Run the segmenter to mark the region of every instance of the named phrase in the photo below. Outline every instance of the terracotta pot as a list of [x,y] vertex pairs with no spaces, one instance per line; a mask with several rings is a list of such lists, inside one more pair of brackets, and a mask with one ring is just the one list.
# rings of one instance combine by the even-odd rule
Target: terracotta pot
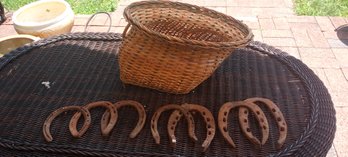
[[3,37],[5,38],[0,38],[0,57],[5,54],[6,54],[15,49],[28,43],[30,43],[34,41],[39,40],[40,38],[29,35],[12,35],[14,36]]
[[14,13],[12,18],[14,25],[15,30],[20,34],[28,34],[41,37],[43,38],[51,36],[70,32],[73,26],[74,22],[74,13],[71,8],[69,4],[63,0],[40,0],[42,1],[37,1],[24,6],[18,10]]

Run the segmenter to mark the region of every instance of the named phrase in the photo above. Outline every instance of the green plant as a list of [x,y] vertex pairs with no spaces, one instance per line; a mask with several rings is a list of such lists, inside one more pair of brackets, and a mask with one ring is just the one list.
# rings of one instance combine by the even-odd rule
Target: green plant
[[115,10],[117,4],[117,0],[66,0],[71,6],[75,13],[82,14],[92,14],[101,11],[111,12]]
[[321,16],[344,16],[348,17],[348,0],[295,0],[295,9],[297,14],[302,15]]
[[[69,3],[76,14],[92,14],[101,11],[111,12],[115,10],[117,5],[118,0],[65,0]],[[37,1],[35,0],[2,0],[2,2],[7,9],[10,10],[14,11],[23,6],[31,2]]]
[[4,6],[7,10],[16,10],[22,6],[23,6],[31,2],[36,1],[34,0],[2,0],[2,2]]

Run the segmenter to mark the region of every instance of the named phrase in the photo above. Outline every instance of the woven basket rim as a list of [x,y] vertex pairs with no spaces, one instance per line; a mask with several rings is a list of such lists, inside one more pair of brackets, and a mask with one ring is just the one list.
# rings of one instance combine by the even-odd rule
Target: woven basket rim
[[[127,6],[124,11],[124,16],[127,22],[141,30],[145,33],[149,35],[155,36],[168,41],[177,43],[182,44],[186,44],[205,47],[216,48],[238,48],[247,45],[252,40],[254,35],[251,30],[247,25],[236,19],[232,17],[216,11],[208,8],[202,7],[196,5],[178,2],[166,1],[142,1],[138,2],[135,2]],[[133,9],[140,6],[152,5],[156,5],[166,3],[172,6],[178,6],[189,7],[196,10],[200,11],[203,15],[211,17],[207,14],[213,14],[222,18],[225,20],[233,22],[235,27],[245,35],[243,39],[241,40],[226,42],[218,42],[204,41],[196,40],[181,38],[173,36],[166,35],[152,30],[148,28],[144,25],[140,23],[137,19],[133,18],[131,14]]]

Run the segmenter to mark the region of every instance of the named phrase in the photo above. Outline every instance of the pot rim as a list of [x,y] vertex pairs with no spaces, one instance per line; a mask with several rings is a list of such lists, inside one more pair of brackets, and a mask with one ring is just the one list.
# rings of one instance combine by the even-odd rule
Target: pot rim
[[29,40],[36,41],[40,39],[41,38],[34,36],[25,34],[22,34],[18,35],[12,35],[1,38],[0,37],[0,42],[4,42],[3,41],[15,39],[22,38],[31,39]]
[[[66,1],[62,0],[39,0],[41,1],[36,1],[26,5],[17,10],[13,15],[12,18],[14,25],[21,27],[45,27],[53,24],[64,19],[66,17],[72,12],[70,5]],[[56,17],[47,21],[41,22],[21,22],[17,20],[17,16],[24,11],[29,8],[45,3],[49,3],[52,2],[58,2],[64,4],[66,8],[63,13]]]

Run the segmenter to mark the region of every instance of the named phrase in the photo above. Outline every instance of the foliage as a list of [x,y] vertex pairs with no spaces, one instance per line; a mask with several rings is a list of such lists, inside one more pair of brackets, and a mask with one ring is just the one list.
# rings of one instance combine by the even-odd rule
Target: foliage
[[348,17],[348,0],[294,0],[295,2],[295,9],[297,14],[302,15],[321,16],[343,16]]
[[[117,5],[118,0],[66,0],[71,6],[75,13],[76,14],[92,14],[101,11],[111,12],[114,11]],[[33,2],[36,0],[4,0],[0,1],[2,2],[6,9],[14,11],[23,6],[31,2]]]

